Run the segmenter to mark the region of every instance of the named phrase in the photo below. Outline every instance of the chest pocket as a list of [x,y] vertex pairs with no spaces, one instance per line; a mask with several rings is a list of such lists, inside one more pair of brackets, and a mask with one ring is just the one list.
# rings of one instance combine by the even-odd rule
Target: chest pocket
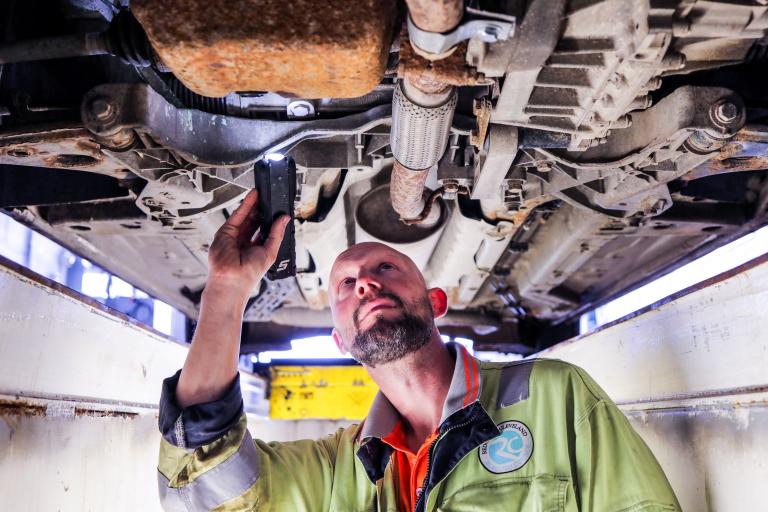
[[551,475],[538,475],[534,477],[521,477],[499,478],[485,482],[470,485],[461,489],[446,497],[436,506],[436,511],[445,512],[566,512],[566,497],[570,482],[567,477],[559,477]]

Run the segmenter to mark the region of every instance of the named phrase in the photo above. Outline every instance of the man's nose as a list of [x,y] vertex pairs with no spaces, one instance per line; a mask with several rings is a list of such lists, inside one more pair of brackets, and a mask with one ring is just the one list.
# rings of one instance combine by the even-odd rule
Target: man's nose
[[356,284],[356,292],[359,299],[361,299],[367,296],[374,296],[380,293],[382,287],[380,283],[370,275],[362,275],[358,277]]

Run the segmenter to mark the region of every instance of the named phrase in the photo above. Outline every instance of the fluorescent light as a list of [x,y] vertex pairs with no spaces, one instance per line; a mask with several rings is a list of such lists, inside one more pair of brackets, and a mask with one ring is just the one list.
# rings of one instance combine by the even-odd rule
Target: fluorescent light
[[171,306],[161,301],[154,299],[153,316],[153,328],[167,335],[172,335],[172,318],[173,310]]
[[260,352],[258,356],[259,363],[268,363],[275,359],[283,360],[300,359],[353,359],[349,354],[342,355],[339,351],[331,336],[318,336],[314,337],[299,339],[295,339],[291,341],[292,350],[282,351],[268,351]]
[[740,238],[713,251],[673,271],[582,316],[580,323],[580,332],[585,333],[592,329],[611,322],[658,301],[668,296],[739,266],[768,252],[768,226]]
[[277,153],[269,153],[265,155],[265,159],[272,161],[280,161],[284,160],[285,156],[283,154]]

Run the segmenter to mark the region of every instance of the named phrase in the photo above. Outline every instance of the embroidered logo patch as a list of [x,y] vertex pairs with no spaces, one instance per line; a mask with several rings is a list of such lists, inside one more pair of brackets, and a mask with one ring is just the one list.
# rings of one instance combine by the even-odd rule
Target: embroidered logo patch
[[517,470],[527,463],[533,453],[533,437],[529,429],[524,423],[517,421],[509,421],[496,425],[502,434],[482,444],[479,449],[479,455],[482,465],[489,471],[493,473],[504,473]]

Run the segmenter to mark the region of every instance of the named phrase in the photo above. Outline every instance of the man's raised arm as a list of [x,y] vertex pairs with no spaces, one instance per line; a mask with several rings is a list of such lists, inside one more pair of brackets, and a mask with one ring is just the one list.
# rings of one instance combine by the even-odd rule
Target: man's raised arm
[[202,297],[198,325],[176,389],[176,403],[182,408],[219,399],[224,395],[237,374],[241,328],[245,305],[251,293],[274,262],[290,218],[286,215],[276,221],[263,245],[251,240],[259,221],[256,207],[258,192],[254,190],[248,193],[242,203],[216,233],[209,251],[209,275]]

